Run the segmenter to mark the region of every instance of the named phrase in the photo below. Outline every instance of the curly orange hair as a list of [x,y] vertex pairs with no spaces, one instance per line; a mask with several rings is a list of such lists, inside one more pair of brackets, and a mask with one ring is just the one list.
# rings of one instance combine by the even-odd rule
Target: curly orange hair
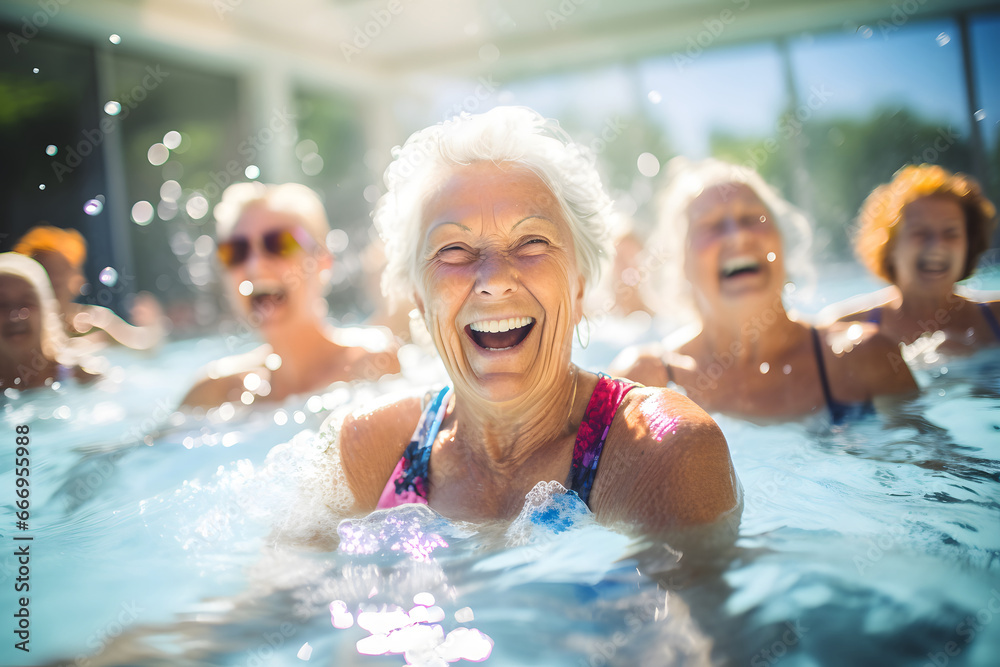
[[75,269],[80,269],[86,258],[86,242],[83,236],[75,229],[65,229],[48,225],[40,225],[32,228],[20,238],[12,250],[25,256],[32,257],[41,252],[55,252],[61,254]]
[[971,275],[981,254],[988,248],[995,223],[996,208],[982,193],[980,185],[974,178],[959,172],[953,173],[937,165],[906,165],[897,172],[890,183],[878,186],[865,200],[860,211],[855,246],[856,255],[872,273],[890,282],[895,282],[894,271],[889,259],[905,206],[920,198],[938,195],[953,198],[961,207],[965,215],[967,238],[967,256],[961,280]]

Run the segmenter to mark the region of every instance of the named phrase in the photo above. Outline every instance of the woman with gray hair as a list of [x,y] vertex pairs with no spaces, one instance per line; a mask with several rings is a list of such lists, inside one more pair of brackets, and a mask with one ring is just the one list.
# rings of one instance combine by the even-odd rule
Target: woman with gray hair
[[384,178],[389,189],[376,206],[375,222],[387,246],[386,291],[413,298],[452,382],[425,403],[414,397],[356,412],[345,419],[339,433],[341,462],[357,511],[421,502],[450,518],[468,520],[515,518],[535,485],[555,480],[580,496],[601,522],[623,523],[649,531],[713,522],[723,517],[738,517],[740,492],[725,439],[713,421],[693,403],[669,390],[648,388],[579,369],[571,360],[573,328],[581,319],[585,291],[595,283],[608,252],[608,201],[588,150],[571,142],[557,124],[524,107],[500,107],[480,115],[464,115],[415,133],[396,154]]
[[771,189],[755,171],[709,158],[697,164],[678,157],[668,166],[668,184],[661,199],[659,238],[651,244],[652,252],[672,274],[664,281],[683,290],[670,306],[675,309],[689,308],[700,327],[679,332],[683,339],[643,348],[626,349],[611,366],[614,372],[651,386],[679,386],[702,408],[748,417],[785,419],[828,409],[834,423],[870,410],[874,397],[915,390],[914,380],[895,346],[872,327],[857,325],[817,329],[790,316],[781,300],[786,284],[785,253],[804,258],[809,239],[809,226],[803,215]]

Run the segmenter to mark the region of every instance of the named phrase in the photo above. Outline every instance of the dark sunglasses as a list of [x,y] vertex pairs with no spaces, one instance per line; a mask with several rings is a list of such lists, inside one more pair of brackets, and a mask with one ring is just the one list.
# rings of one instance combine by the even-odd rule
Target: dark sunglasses
[[[263,248],[269,254],[277,257],[286,258],[306,248],[316,246],[304,231],[297,229],[282,229],[268,232],[260,237]],[[219,242],[217,246],[217,254],[222,264],[228,268],[233,268],[245,262],[249,257],[251,246],[251,239],[244,237],[233,237],[228,240]]]

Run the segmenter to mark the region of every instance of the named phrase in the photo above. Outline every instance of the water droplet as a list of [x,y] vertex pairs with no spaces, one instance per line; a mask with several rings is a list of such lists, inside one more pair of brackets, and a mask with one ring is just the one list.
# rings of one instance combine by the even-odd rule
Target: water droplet
[[301,646],[296,655],[297,658],[304,661],[309,661],[311,657],[313,649],[310,644],[307,642]]
[[147,150],[147,158],[151,165],[156,166],[164,164],[169,157],[169,150],[163,143],[155,143]]
[[324,164],[322,157],[316,153],[312,153],[303,158],[301,166],[302,170],[306,175],[313,176],[317,175],[322,171]]
[[156,213],[161,220],[168,221],[173,219],[177,214],[179,209],[175,201],[160,201],[156,208]]
[[121,37],[117,34],[111,34],[109,37],[109,42],[115,45],[117,45],[121,43]]
[[974,112],[974,117],[976,121],[983,121],[987,117],[987,113],[984,109],[980,109]]
[[46,186],[45,184],[39,184],[38,189],[41,190],[45,190]]
[[863,25],[858,28],[857,32],[862,38],[867,39],[871,38],[873,34],[873,30],[869,26]]
[[318,153],[319,149],[315,141],[307,139],[301,141],[296,145],[295,152],[296,157],[300,160],[302,160],[311,153]]
[[39,68],[35,67],[32,71],[36,74],[40,72]]
[[180,146],[182,139],[182,135],[177,131],[169,131],[164,135],[162,143],[169,149],[173,150]]
[[56,146],[54,145],[48,145],[45,150],[46,154],[50,156],[53,156],[57,154],[58,150]]
[[939,46],[943,46],[947,45],[950,41],[950,37],[946,32],[941,32],[936,36],[936,41]]
[[768,262],[774,262],[776,259],[776,254],[772,251],[767,253],[766,258]]
[[175,180],[167,180],[161,185],[160,194],[161,199],[166,202],[176,202],[180,197],[182,193],[182,189],[179,183]]
[[659,104],[662,100],[662,96],[657,90],[653,90],[648,93],[648,98],[651,103],[655,104]]
[[767,374],[769,371],[770,367],[768,362],[764,362],[760,364],[760,372],[763,374]]
[[332,229],[326,236],[325,240],[327,248],[331,253],[336,254],[344,252],[347,248],[349,244],[349,237],[347,233],[340,229]]
[[244,378],[243,382],[244,388],[248,391],[254,391],[259,388],[261,381],[261,377],[257,374],[252,372],[247,374]]
[[660,163],[656,156],[648,152],[644,152],[637,158],[637,167],[640,173],[644,176],[652,178],[658,174],[660,170]]
[[189,198],[185,206],[186,213],[193,219],[196,220],[202,219],[208,212],[209,206],[207,199],[198,193]]
[[117,282],[119,276],[117,271],[113,267],[107,266],[100,271],[98,278],[103,285],[110,287],[114,286]]
[[103,211],[103,202],[99,199],[89,199],[84,205],[83,209],[86,214],[91,216],[95,216],[99,214]]
[[253,180],[259,178],[260,174],[260,170],[258,166],[254,165],[248,165],[245,170],[245,174],[246,178]]
[[108,101],[104,106],[104,110],[107,115],[113,116],[117,116],[121,111],[121,105],[116,101]]
[[152,204],[149,201],[141,200],[134,204],[131,210],[131,217],[134,222],[139,225],[142,226],[148,225],[152,219],[154,211]]

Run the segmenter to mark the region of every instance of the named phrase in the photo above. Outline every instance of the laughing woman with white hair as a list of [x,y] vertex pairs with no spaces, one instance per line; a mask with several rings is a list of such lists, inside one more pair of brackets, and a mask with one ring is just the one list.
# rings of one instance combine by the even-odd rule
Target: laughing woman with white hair
[[786,419],[826,411],[835,423],[870,411],[875,397],[915,390],[914,380],[894,345],[869,325],[815,328],[787,313],[782,298],[786,283],[786,257],[794,258],[801,267],[810,232],[805,217],[775,192],[755,171],[709,158],[696,164],[678,157],[668,166],[668,184],[661,199],[659,230],[649,252],[658,257],[665,271],[657,288],[676,291],[669,307],[675,311],[688,309],[696,327],[680,331],[681,340],[624,351],[612,365],[612,371],[651,386],[679,386],[703,408],[744,417]]
[[609,251],[608,217],[610,205],[587,149],[570,141],[557,124],[526,108],[500,107],[480,115],[464,115],[415,133],[397,153],[385,176],[388,191],[378,203],[374,220],[385,242],[388,261],[383,288],[415,302],[452,382],[424,403],[414,397],[356,412],[345,419],[339,432],[340,456],[357,511],[421,502],[449,518],[465,520],[512,519],[536,484],[555,480],[580,496],[601,521],[655,531],[739,517],[740,491],[725,439],[713,421],[693,403],[672,391],[646,387],[579,369],[571,360],[573,328],[580,321],[585,293],[595,283]]

